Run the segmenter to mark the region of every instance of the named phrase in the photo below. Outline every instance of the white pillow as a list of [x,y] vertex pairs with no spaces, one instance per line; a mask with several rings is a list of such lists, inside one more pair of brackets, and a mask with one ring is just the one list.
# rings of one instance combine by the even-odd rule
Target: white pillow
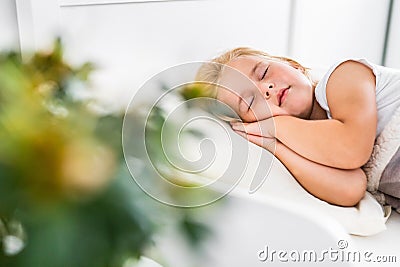
[[[207,129],[207,138],[211,139],[214,143],[216,156],[213,162],[209,168],[200,174],[200,176],[215,180],[223,174],[235,154],[247,154],[247,166],[242,178],[237,186],[238,190],[249,192],[250,185],[254,177],[259,178],[256,173],[260,166],[265,169],[264,173],[267,173],[270,167],[270,172],[261,187],[253,193],[256,197],[267,198],[283,205],[292,205],[301,211],[312,212],[330,217],[342,225],[349,234],[367,236],[376,234],[387,229],[385,224],[390,212],[390,208],[383,208],[368,192],[356,207],[342,207],[330,204],[315,197],[309,193],[303,188],[278,159],[274,158],[272,154],[265,150],[249,142],[232,131],[228,125],[224,126],[222,131],[215,126],[215,122],[203,122],[199,130]],[[198,158],[204,151],[192,149],[199,145],[197,139],[197,144],[187,144],[180,147],[187,148],[186,152],[182,151],[187,155],[192,154],[193,158]],[[228,145],[233,142],[243,142],[247,143],[247,151],[238,151]],[[237,183],[240,176],[238,173],[237,177],[233,177],[228,183],[233,184]],[[264,159],[260,161],[261,153],[264,153]],[[267,153],[267,160],[265,160],[265,153]]]
[[[275,198],[277,201],[284,202],[294,205],[301,210],[306,210],[319,214],[333,218],[344,227],[347,232],[354,235],[368,236],[376,234],[382,231],[386,230],[386,221],[390,214],[390,207],[383,208],[372,196],[368,191],[357,206],[353,207],[342,207],[330,204],[315,197],[306,191],[289,172],[279,160],[275,159],[272,165],[272,169],[264,183],[255,194],[257,194],[271,198]],[[248,187],[249,183],[243,180],[240,184],[240,187]]]

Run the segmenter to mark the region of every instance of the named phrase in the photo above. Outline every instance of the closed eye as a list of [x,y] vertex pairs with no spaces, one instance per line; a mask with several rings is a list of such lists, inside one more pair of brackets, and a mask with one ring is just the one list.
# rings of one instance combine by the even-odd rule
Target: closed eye
[[266,75],[266,74],[268,70],[269,66],[265,69],[265,70],[261,78],[262,81]]
[[248,106],[248,112],[250,109],[252,104],[253,104],[255,97],[253,96]]

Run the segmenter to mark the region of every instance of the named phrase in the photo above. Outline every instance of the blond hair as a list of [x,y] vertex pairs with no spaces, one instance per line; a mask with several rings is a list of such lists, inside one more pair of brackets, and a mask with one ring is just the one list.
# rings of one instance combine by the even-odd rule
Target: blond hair
[[265,52],[247,47],[238,47],[230,50],[202,65],[198,71],[196,77],[197,83],[201,83],[202,85],[204,95],[215,97],[216,95],[216,87],[224,66],[234,59],[244,56],[258,56],[263,57],[269,60],[276,60],[288,63],[290,65],[295,68],[300,70],[311,82],[314,87],[316,85],[316,81],[313,80],[309,71],[310,69],[305,67],[296,61],[292,59],[286,57],[278,56],[273,56]]

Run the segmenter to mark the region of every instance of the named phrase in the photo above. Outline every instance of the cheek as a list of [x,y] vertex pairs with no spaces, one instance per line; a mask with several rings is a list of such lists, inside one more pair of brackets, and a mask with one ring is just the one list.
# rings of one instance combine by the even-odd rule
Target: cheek
[[223,109],[229,109],[233,110],[230,112],[234,112],[237,113],[239,109],[238,104],[237,106],[238,101],[238,97],[234,94],[230,92],[221,91],[217,96],[217,98],[216,99],[219,106],[223,107]]
[[287,111],[290,113],[288,114],[294,116],[298,117],[302,115],[301,114],[305,113],[310,107],[311,109],[312,101],[312,96],[311,96],[306,92],[296,92],[299,94],[293,94],[289,100],[289,96],[288,98],[287,105]]

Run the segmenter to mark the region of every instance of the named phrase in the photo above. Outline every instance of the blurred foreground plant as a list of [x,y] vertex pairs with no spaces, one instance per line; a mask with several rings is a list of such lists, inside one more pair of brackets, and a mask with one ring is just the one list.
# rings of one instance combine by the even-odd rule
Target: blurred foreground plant
[[[88,108],[88,101],[76,97],[76,90],[88,90],[88,77],[93,68],[92,64],[85,64],[79,67],[72,67],[63,60],[60,40],[55,42],[53,51],[46,53],[35,53],[28,61],[23,61],[18,53],[0,53],[0,247],[0,266],[121,266],[128,258],[140,256],[145,248],[152,242],[152,237],[157,227],[158,216],[165,211],[149,199],[130,178],[122,157],[121,138],[122,115],[97,115]],[[192,221],[184,213],[175,209],[175,212],[183,215],[176,217],[194,243],[201,239],[201,235],[193,233],[207,233],[205,226]]]

